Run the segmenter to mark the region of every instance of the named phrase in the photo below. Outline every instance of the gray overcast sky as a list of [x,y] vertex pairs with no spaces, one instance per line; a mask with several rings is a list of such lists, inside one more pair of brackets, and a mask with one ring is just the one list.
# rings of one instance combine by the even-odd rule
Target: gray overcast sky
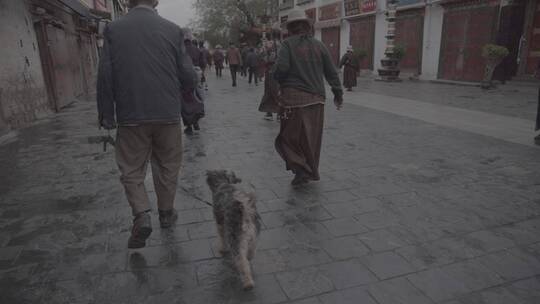
[[160,15],[165,18],[177,24],[182,27],[186,27],[192,18],[193,20],[195,16],[195,12],[192,6],[195,0],[160,0],[157,8]]

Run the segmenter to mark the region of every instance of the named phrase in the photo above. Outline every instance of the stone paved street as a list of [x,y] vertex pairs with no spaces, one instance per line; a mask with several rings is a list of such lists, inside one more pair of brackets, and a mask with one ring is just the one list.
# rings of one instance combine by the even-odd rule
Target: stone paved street
[[[345,108],[339,113],[330,103],[326,108],[326,122],[321,163],[321,181],[295,190],[289,184],[291,177],[272,145],[280,124],[263,120],[257,108],[263,86],[249,86],[243,78],[237,88],[231,88],[229,76],[219,81],[211,75],[206,117],[200,133],[184,139],[185,156],[176,203],[180,218],[173,230],[159,230],[156,209],[153,213],[154,231],[146,248],[131,251],[126,248],[132,216],[120,184],[112,148],[103,154],[101,145],[93,143],[92,137],[105,134],[96,128],[95,102],[81,101],[2,142],[0,150],[0,303],[99,303],[126,304],[145,303],[218,304],[224,303],[369,304],[539,304],[540,297],[540,150],[532,146],[513,143],[492,137],[361,106],[353,102],[360,93],[347,94]],[[257,254],[253,262],[256,284],[254,291],[243,293],[229,259],[220,257],[216,249],[216,233],[210,209],[186,192],[208,199],[210,194],[205,182],[205,169],[233,169],[244,181],[244,188],[256,190],[263,226]],[[385,90],[370,90],[384,101]],[[530,120],[530,115],[516,113],[511,115]],[[405,97],[415,99],[410,90]],[[151,179],[148,175],[148,187],[152,190]]]

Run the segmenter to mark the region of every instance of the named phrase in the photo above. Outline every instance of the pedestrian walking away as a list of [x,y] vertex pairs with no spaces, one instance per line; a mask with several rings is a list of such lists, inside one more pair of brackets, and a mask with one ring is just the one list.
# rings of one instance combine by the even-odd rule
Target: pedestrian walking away
[[222,47],[221,45],[217,45],[215,51],[214,49],[213,58],[214,65],[216,72],[216,76],[221,78],[222,76],[222,71],[224,67],[224,57],[225,57],[223,53]]
[[[536,123],[535,127],[535,131],[539,131],[540,129],[540,88],[539,88],[537,100],[538,103],[537,108]],[[540,79],[540,62],[538,62],[535,73],[535,77],[538,79]],[[533,138],[536,145],[540,145],[540,134],[539,134]]]
[[200,65],[201,71],[201,83],[206,91],[207,89],[208,91],[208,85],[206,79],[206,71],[211,61],[211,57],[209,52],[207,48],[204,46],[204,42],[200,40],[199,44],[199,48],[201,53]]
[[192,40],[189,34],[185,36],[184,43],[187,55],[188,54],[189,58],[191,58],[193,66],[199,66],[200,68],[201,62],[201,52],[197,45],[197,40]]
[[256,50],[259,60],[258,59],[257,74],[256,72],[258,79],[259,77],[259,81],[262,81],[265,76],[266,69],[268,58],[268,53],[265,46],[262,46]]
[[242,46],[240,52],[242,60],[241,69],[241,76],[243,77],[247,77],[248,73],[247,75],[248,68],[246,63],[247,57],[247,56],[249,53],[249,48],[247,44],[248,43],[242,43]]
[[245,65],[247,66],[249,75],[248,79],[248,83],[251,84],[253,79],[254,79],[255,85],[258,85],[258,80],[257,70],[259,66],[259,55],[256,53],[254,48],[250,48],[248,55],[246,56],[246,60]]
[[319,164],[324,118],[325,89],[324,78],[329,82],[334,96],[334,103],[339,110],[342,106],[343,100],[343,92],[337,70],[333,63],[329,52],[323,43],[312,37],[312,23],[303,10],[294,10],[289,13],[289,18],[286,24],[287,29],[290,35],[282,44],[275,67],[274,76],[281,86],[281,123],[280,132],[276,139],[275,144],[276,149],[285,162],[287,170],[291,170],[295,175],[292,184],[297,185],[305,184],[311,180],[319,180]]
[[272,121],[273,119],[273,115],[274,113],[278,114],[280,110],[279,101],[279,85],[273,76],[272,69],[273,66],[277,57],[277,48],[273,42],[271,48],[271,49],[267,58],[266,62],[264,82],[264,94],[262,98],[261,102],[259,106],[259,111],[266,113],[264,119]]
[[97,86],[97,103],[100,126],[109,130],[117,127],[116,159],[121,175],[121,180],[134,217],[131,235],[128,241],[128,248],[143,248],[152,231],[149,199],[144,184],[146,174],[147,164],[151,164],[157,200],[160,226],[166,228],[172,226],[178,216],[173,206],[182,156],[182,132],[180,124],[182,89],[196,88],[197,80],[192,63],[186,53],[183,43],[183,32],[178,26],[160,17],[155,10],[159,0],[131,0],[127,3],[131,8],[128,14],[119,20],[110,23],[103,32],[104,44],[100,59]]
[[235,87],[237,86],[237,74],[238,70],[242,65],[242,58],[239,50],[235,47],[234,43],[231,42],[229,48],[227,52],[227,61],[228,61],[232,79],[232,86]]
[[343,81],[343,85],[348,91],[352,91],[352,87],[357,87],[357,76],[359,69],[359,63],[357,59],[354,55],[353,48],[352,46],[348,46],[346,54],[342,58],[340,62],[340,68],[344,68]]
[[[185,127],[184,132],[187,135],[193,135],[193,130],[198,131],[200,130],[199,120],[205,116],[203,86],[202,82],[194,89],[182,89],[182,104],[181,113],[182,121]],[[194,67],[197,74],[197,79],[200,79],[202,75],[202,70],[198,67]]]

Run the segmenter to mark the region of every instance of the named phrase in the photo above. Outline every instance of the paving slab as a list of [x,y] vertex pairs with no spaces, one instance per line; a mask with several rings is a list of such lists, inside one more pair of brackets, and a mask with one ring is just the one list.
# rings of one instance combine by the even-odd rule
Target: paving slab
[[[151,172],[145,180],[152,206],[153,232],[143,250],[127,250],[132,218],[119,178],[113,149],[103,153],[101,145],[92,144],[89,137],[108,134],[95,128],[95,100],[81,101],[55,115],[43,119],[0,143],[0,303],[233,303],[326,304],[333,303],[420,304],[495,303],[499,298],[526,304],[539,303],[540,247],[540,161],[537,148],[523,142],[530,133],[517,134],[533,123],[526,111],[505,106],[500,100],[510,92],[479,94],[456,86],[446,102],[428,101],[432,97],[451,93],[442,87],[428,88],[419,83],[417,98],[408,90],[397,95],[400,86],[380,90],[361,84],[366,93],[347,93],[345,108],[338,112],[328,103],[321,158],[321,180],[299,188],[290,187],[291,176],[273,146],[280,126],[276,121],[266,121],[257,109],[263,88],[249,85],[242,78],[237,88],[230,87],[228,76],[220,80],[211,77],[206,104],[207,115],[201,122],[202,131],[184,138],[184,161],[175,203],[180,219],[172,229],[159,229]],[[211,209],[193,197],[212,199],[204,178],[206,169],[233,169],[244,181],[241,186],[256,193],[263,224],[253,265],[256,287],[252,292],[243,292],[231,257],[217,253],[217,234]],[[459,95],[473,96],[478,105],[465,106]],[[493,98],[497,104],[490,112],[486,98]]]

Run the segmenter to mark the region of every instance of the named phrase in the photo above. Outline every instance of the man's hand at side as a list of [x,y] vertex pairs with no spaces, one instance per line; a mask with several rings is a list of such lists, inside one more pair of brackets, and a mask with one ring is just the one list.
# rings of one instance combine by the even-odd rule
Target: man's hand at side
[[108,130],[112,130],[116,128],[117,126],[116,122],[112,119],[103,118],[100,123],[100,126],[105,129]]

